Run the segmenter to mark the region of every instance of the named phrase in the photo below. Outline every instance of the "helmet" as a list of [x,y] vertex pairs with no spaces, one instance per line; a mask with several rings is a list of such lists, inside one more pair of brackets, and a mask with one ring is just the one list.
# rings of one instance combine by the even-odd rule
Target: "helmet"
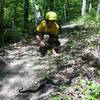
[[46,18],[48,20],[57,20],[57,14],[55,12],[51,11],[49,11],[48,13],[47,11]]

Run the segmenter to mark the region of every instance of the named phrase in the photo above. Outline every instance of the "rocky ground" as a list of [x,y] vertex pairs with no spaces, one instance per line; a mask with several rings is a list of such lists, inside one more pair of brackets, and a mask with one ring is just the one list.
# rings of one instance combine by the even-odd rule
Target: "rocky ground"
[[[23,40],[17,43],[10,45],[7,47],[0,49],[0,100],[100,100],[100,70],[100,36],[91,31],[92,32],[91,34],[87,34],[89,30],[85,28],[74,25],[71,25],[67,26],[63,26],[62,33],[60,36],[61,46],[59,51],[59,55],[57,57],[53,57],[51,54],[50,49],[48,52],[46,56],[41,58],[41,54],[38,50],[38,46],[35,40],[33,39],[27,40]],[[38,88],[42,83],[44,84],[41,89],[33,93],[29,92],[24,93],[20,93],[19,90],[23,88],[24,90],[29,89],[34,90]],[[96,95],[92,90],[92,85],[96,86],[95,85],[95,83],[98,89],[98,90]],[[91,99],[91,94],[90,96],[89,92],[94,93],[96,99]]]

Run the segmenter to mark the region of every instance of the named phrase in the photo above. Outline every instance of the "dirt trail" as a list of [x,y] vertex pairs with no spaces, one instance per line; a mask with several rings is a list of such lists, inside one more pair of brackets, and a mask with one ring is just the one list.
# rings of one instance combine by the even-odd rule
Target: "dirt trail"
[[[72,74],[76,69],[76,74],[78,70],[79,74],[80,72],[82,70],[78,68],[81,66],[81,60],[77,58],[77,57],[81,55],[83,51],[81,51],[81,47],[85,48],[83,42],[78,40],[81,43],[77,43],[78,34],[76,38],[74,38],[75,40],[67,37],[69,36],[67,35],[72,36],[71,34],[63,34],[60,39],[61,43],[61,49],[62,53],[60,53],[58,57],[52,57],[49,51],[48,50],[48,54],[44,57],[41,57],[40,53],[38,51],[38,47],[35,40],[32,40],[29,44],[25,43],[22,41],[18,43],[16,43],[12,45],[7,49],[6,48],[7,54],[2,57],[5,59],[2,64],[0,61],[1,64],[0,67],[0,100],[49,100],[50,94],[52,94],[54,90],[53,86],[48,86],[43,90],[39,91],[35,93],[29,93],[23,94],[19,93],[19,88],[20,90],[23,86],[24,89],[33,89],[39,86],[37,82],[47,75],[52,70],[50,69],[55,70],[56,68],[59,74],[56,74],[56,77],[61,77],[66,80],[68,77],[68,75],[71,76],[71,72]],[[85,66],[86,68],[85,64],[83,64],[83,68]],[[40,99],[44,97],[46,98],[44,99]],[[72,42],[75,44],[74,46],[72,43]],[[83,45],[81,44],[82,42],[83,44]],[[84,68],[82,69],[83,71],[84,69]],[[67,70],[62,70],[65,69]],[[78,62],[79,60],[79,64]],[[77,61],[77,65],[76,63]],[[69,100],[71,100],[70,98]]]

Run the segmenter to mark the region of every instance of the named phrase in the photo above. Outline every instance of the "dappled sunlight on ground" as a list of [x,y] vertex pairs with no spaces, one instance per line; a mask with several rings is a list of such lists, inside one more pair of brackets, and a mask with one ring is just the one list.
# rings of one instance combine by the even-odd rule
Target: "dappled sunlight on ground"
[[[98,52],[96,48],[94,49],[91,48],[91,41],[88,42],[84,34],[76,33],[71,31],[69,35],[66,31],[59,40],[60,40],[61,44],[60,49],[59,56],[53,58],[50,51],[48,51],[46,56],[42,57],[41,56],[40,52],[38,52],[39,47],[36,44],[33,39],[28,45],[26,42],[24,44],[20,42],[13,45],[9,48],[7,50],[8,55],[5,55],[4,58],[5,59],[7,63],[4,67],[0,65],[0,72],[1,70],[0,77],[0,100],[51,100],[52,96],[56,95],[60,97],[63,97],[67,95],[70,98],[67,100],[84,100],[82,99],[83,97],[82,90],[81,85],[86,88],[86,84],[84,82],[82,83],[77,83],[82,79],[86,80],[86,81],[90,80],[94,81],[94,80],[98,82],[100,78],[98,77],[95,78],[95,72],[97,68],[93,66],[94,62],[98,68],[99,63],[95,60],[95,56],[97,60],[98,58],[99,60]],[[19,93],[19,89],[23,88],[26,89],[33,89],[37,87],[39,83],[38,82],[45,77],[50,77],[54,82],[58,82],[59,86],[55,86],[51,84],[47,84],[42,90],[40,90],[36,93],[31,94],[29,93],[23,94]],[[77,89],[76,85],[78,85],[81,89],[81,91]],[[29,45],[33,43],[35,45]],[[66,90],[64,86],[64,84],[66,86]],[[74,98],[76,97],[77,99]]]

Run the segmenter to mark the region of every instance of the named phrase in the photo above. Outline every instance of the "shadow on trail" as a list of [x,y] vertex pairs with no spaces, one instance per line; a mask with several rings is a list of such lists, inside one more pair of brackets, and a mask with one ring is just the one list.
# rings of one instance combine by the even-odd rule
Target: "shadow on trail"
[[16,66],[16,68],[15,69],[9,68],[11,67],[7,64],[3,65],[0,65],[0,80],[2,80],[6,77],[7,78],[12,77],[18,75],[22,76],[26,74],[25,72],[21,73],[19,72],[23,67],[25,64],[24,63],[19,66],[21,67]]

